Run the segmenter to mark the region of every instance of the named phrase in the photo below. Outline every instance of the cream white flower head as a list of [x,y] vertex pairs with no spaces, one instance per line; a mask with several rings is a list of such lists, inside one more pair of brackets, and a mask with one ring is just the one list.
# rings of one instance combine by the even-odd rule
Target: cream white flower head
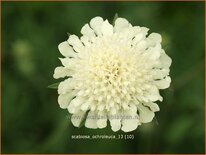
[[60,52],[65,57],[60,59],[63,66],[57,67],[54,72],[54,79],[67,78],[58,85],[58,102],[61,108],[66,109],[72,115],[71,120],[74,126],[79,127],[83,120],[86,127],[95,129],[98,128],[105,128],[109,122],[113,131],[123,130],[125,132],[129,132],[134,130],[143,123],[147,123],[152,121],[156,112],[160,110],[158,105],[155,102],[164,100],[159,93],[159,89],[165,89],[169,87],[171,80],[169,76],[169,68],[171,64],[171,59],[161,47],[161,35],[157,33],[153,33],[147,35],[149,29],[145,27],[133,26],[124,18],[117,18],[113,26],[107,21],[100,17],[94,17],[89,24],[84,25],[81,30],[82,35],[79,39],[76,35],[70,35],[68,40],[61,43],[58,47]]

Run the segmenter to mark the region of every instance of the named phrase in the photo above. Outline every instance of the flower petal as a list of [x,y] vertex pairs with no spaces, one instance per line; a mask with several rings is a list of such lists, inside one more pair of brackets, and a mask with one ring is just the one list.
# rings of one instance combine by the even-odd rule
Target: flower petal
[[168,68],[171,66],[172,60],[165,52],[162,48],[161,52],[160,61],[163,67]]
[[81,110],[83,111],[87,111],[88,110],[90,105],[88,101],[87,101],[81,105]]
[[132,45],[136,45],[141,41],[145,39],[145,37],[142,33],[138,33],[134,38],[132,41]]
[[81,32],[84,36],[90,37],[88,38],[95,37],[95,35],[94,31],[90,28],[89,24],[86,24],[82,27]]
[[149,47],[146,51],[147,52],[150,54],[150,58],[153,60],[155,60],[159,59],[161,54],[160,54],[162,49],[161,48],[161,44],[155,44],[157,45],[153,47]]
[[160,44],[162,40],[162,38],[160,34],[156,33],[151,33],[147,38],[147,42],[149,46],[155,46],[156,44]]
[[75,35],[70,35],[68,41],[69,44],[73,46],[73,49],[77,52],[82,52],[84,49],[84,47],[80,39]]
[[146,99],[148,99],[148,101],[145,100],[146,102],[151,101],[155,101],[159,100],[162,101],[162,97],[160,96],[158,88],[154,86],[151,86],[147,91],[145,94]]
[[133,40],[132,41],[132,45],[136,46],[141,49],[141,50],[146,48],[147,42],[145,39],[149,29],[145,27],[141,27],[137,26],[139,27],[134,26],[133,29],[134,29],[134,33],[135,35]]
[[68,106],[71,100],[75,97],[75,93],[73,92],[69,92],[71,93],[64,94],[60,94],[58,98],[58,102],[60,106],[62,109],[66,109]]
[[140,124],[140,122],[138,118],[132,118],[130,119],[123,119],[122,122],[122,128],[121,129],[125,132],[130,132],[136,129]]
[[154,79],[162,79],[167,76],[169,75],[170,69],[168,68],[164,68],[160,69],[155,69],[151,71],[152,74]]
[[71,120],[72,124],[76,127],[79,127],[82,120],[84,118],[85,112],[81,111],[77,113],[72,115]]
[[137,51],[144,51],[147,47],[147,42],[144,40],[142,40],[138,42],[135,46]]
[[60,66],[61,67],[56,67],[54,71],[53,77],[56,79],[61,78],[68,76],[72,75],[71,74],[71,70],[68,69],[64,67]]
[[139,112],[139,118],[142,123],[147,123],[152,121],[154,117],[155,116],[153,111],[149,110],[150,109],[146,107],[141,104],[137,105]]
[[129,27],[129,22],[124,18],[118,18],[115,20],[114,31],[115,32],[120,32],[125,29]]
[[89,37],[84,35],[84,37],[83,35],[80,39],[85,46],[88,47],[90,44],[91,46],[90,38]]
[[113,26],[107,21],[109,20],[105,20],[102,25],[102,26],[101,30],[103,35],[107,36],[111,36],[113,33]]
[[166,78],[156,81],[154,81],[155,85],[160,89],[165,89],[169,87],[171,82],[171,79],[168,75]]
[[69,43],[66,41],[63,42],[58,45],[58,48],[61,54],[66,57],[76,57],[77,55],[76,56],[77,52],[76,54],[70,45],[69,47]]
[[135,130],[138,126],[139,125],[141,124],[138,117],[137,113],[137,109],[136,105],[131,105],[130,109],[129,109],[125,111],[124,112],[124,116],[125,116],[122,120],[122,127],[121,129],[125,132],[129,132]]
[[70,103],[68,107],[68,108],[69,113],[73,113],[71,114],[76,113],[79,111],[80,107],[84,102],[84,99],[80,98],[81,97],[77,97],[73,99]]
[[153,112],[159,111],[160,110],[159,106],[155,103],[151,102],[145,102],[144,105],[149,107]]
[[120,130],[121,126],[121,115],[122,114],[118,113],[114,115],[110,115],[109,117],[111,117],[109,119],[111,127],[111,129],[115,132],[119,130]]
[[73,69],[71,68],[75,67],[75,63],[74,59],[68,58],[59,58],[63,66],[64,66],[69,69]]
[[99,119],[97,120],[97,124],[98,128],[105,128],[107,125],[107,116],[105,112],[100,112],[98,113]]
[[101,36],[102,35],[102,31],[101,30],[103,22],[103,18],[101,17],[96,17],[92,19],[91,18],[90,25],[91,27],[98,36]]
[[69,92],[71,92],[72,88],[73,90],[74,84],[72,81],[74,79],[70,78],[68,79],[67,79],[62,82],[61,81],[58,87],[58,94],[65,94]]
[[95,129],[98,128],[97,123],[97,116],[95,112],[90,111],[88,114],[85,124],[86,127],[89,128]]
[[141,27],[141,32],[139,33],[142,33],[145,37],[148,33],[149,29],[146,27]]

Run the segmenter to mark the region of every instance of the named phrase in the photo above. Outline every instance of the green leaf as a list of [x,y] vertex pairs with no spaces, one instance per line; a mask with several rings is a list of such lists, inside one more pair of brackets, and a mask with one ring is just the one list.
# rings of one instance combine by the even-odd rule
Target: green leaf
[[156,115],[154,118],[156,126],[157,125],[159,125],[158,118],[157,120]]
[[48,86],[48,88],[55,89],[57,89],[60,83],[60,82],[56,83],[55,83]]
[[68,31],[67,33],[68,37],[71,35]]
[[89,109],[84,115],[80,123],[79,128],[80,128],[85,124],[87,116],[89,112]]
[[114,27],[116,19],[119,17],[117,13],[115,13],[112,24]]

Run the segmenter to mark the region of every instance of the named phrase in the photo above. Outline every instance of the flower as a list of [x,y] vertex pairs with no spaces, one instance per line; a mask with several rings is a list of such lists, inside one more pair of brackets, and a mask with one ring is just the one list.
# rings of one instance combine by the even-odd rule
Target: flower
[[171,80],[169,74],[171,62],[171,58],[164,51],[161,46],[162,39],[160,34],[156,33],[152,33],[147,36],[149,29],[145,27],[133,26],[124,18],[117,18],[113,26],[107,21],[100,17],[94,17],[89,24],[84,25],[81,30],[82,35],[79,39],[76,35],[70,35],[67,41],[62,42],[58,47],[59,51],[65,57],[60,59],[62,66],[56,68],[53,75],[55,79],[67,77],[58,85],[58,102],[61,108],[66,109],[72,114],[71,121],[75,127],[79,127],[84,119],[86,128],[105,128],[109,122],[113,131],[123,130],[125,132],[129,132],[134,130],[143,123],[147,123],[152,121],[156,112],[160,110],[158,105],[154,102],[163,100],[159,93],[159,89],[165,89],[169,87]]

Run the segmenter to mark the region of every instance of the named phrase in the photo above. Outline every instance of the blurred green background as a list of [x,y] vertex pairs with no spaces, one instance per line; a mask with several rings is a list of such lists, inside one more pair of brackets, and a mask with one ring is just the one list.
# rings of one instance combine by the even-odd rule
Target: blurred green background
[[[2,153],[204,153],[204,53],[204,2],[2,2],[2,103]],[[82,26],[95,16],[101,16],[112,21],[115,13],[122,17],[126,18],[134,25],[146,26],[150,28],[150,32],[157,32],[163,35],[163,45],[168,55],[172,57],[173,61],[171,68],[172,83],[170,88],[161,92],[164,98],[163,102],[159,103],[161,111],[156,114],[156,119],[151,123],[140,126],[136,131],[129,133],[135,135],[135,140],[109,140],[105,139],[89,140],[82,139],[78,140],[71,139],[71,135],[78,134],[89,135],[102,134],[111,135],[125,134],[121,131],[113,133],[109,124],[106,129],[91,130],[84,127],[79,129],[72,126],[67,116],[67,110],[60,109],[57,100],[57,90],[47,89],[48,84],[58,82],[52,78],[54,68],[60,64],[58,57],[61,57],[57,47],[59,43],[67,39],[67,32],[74,34],[80,35],[80,30]]]

